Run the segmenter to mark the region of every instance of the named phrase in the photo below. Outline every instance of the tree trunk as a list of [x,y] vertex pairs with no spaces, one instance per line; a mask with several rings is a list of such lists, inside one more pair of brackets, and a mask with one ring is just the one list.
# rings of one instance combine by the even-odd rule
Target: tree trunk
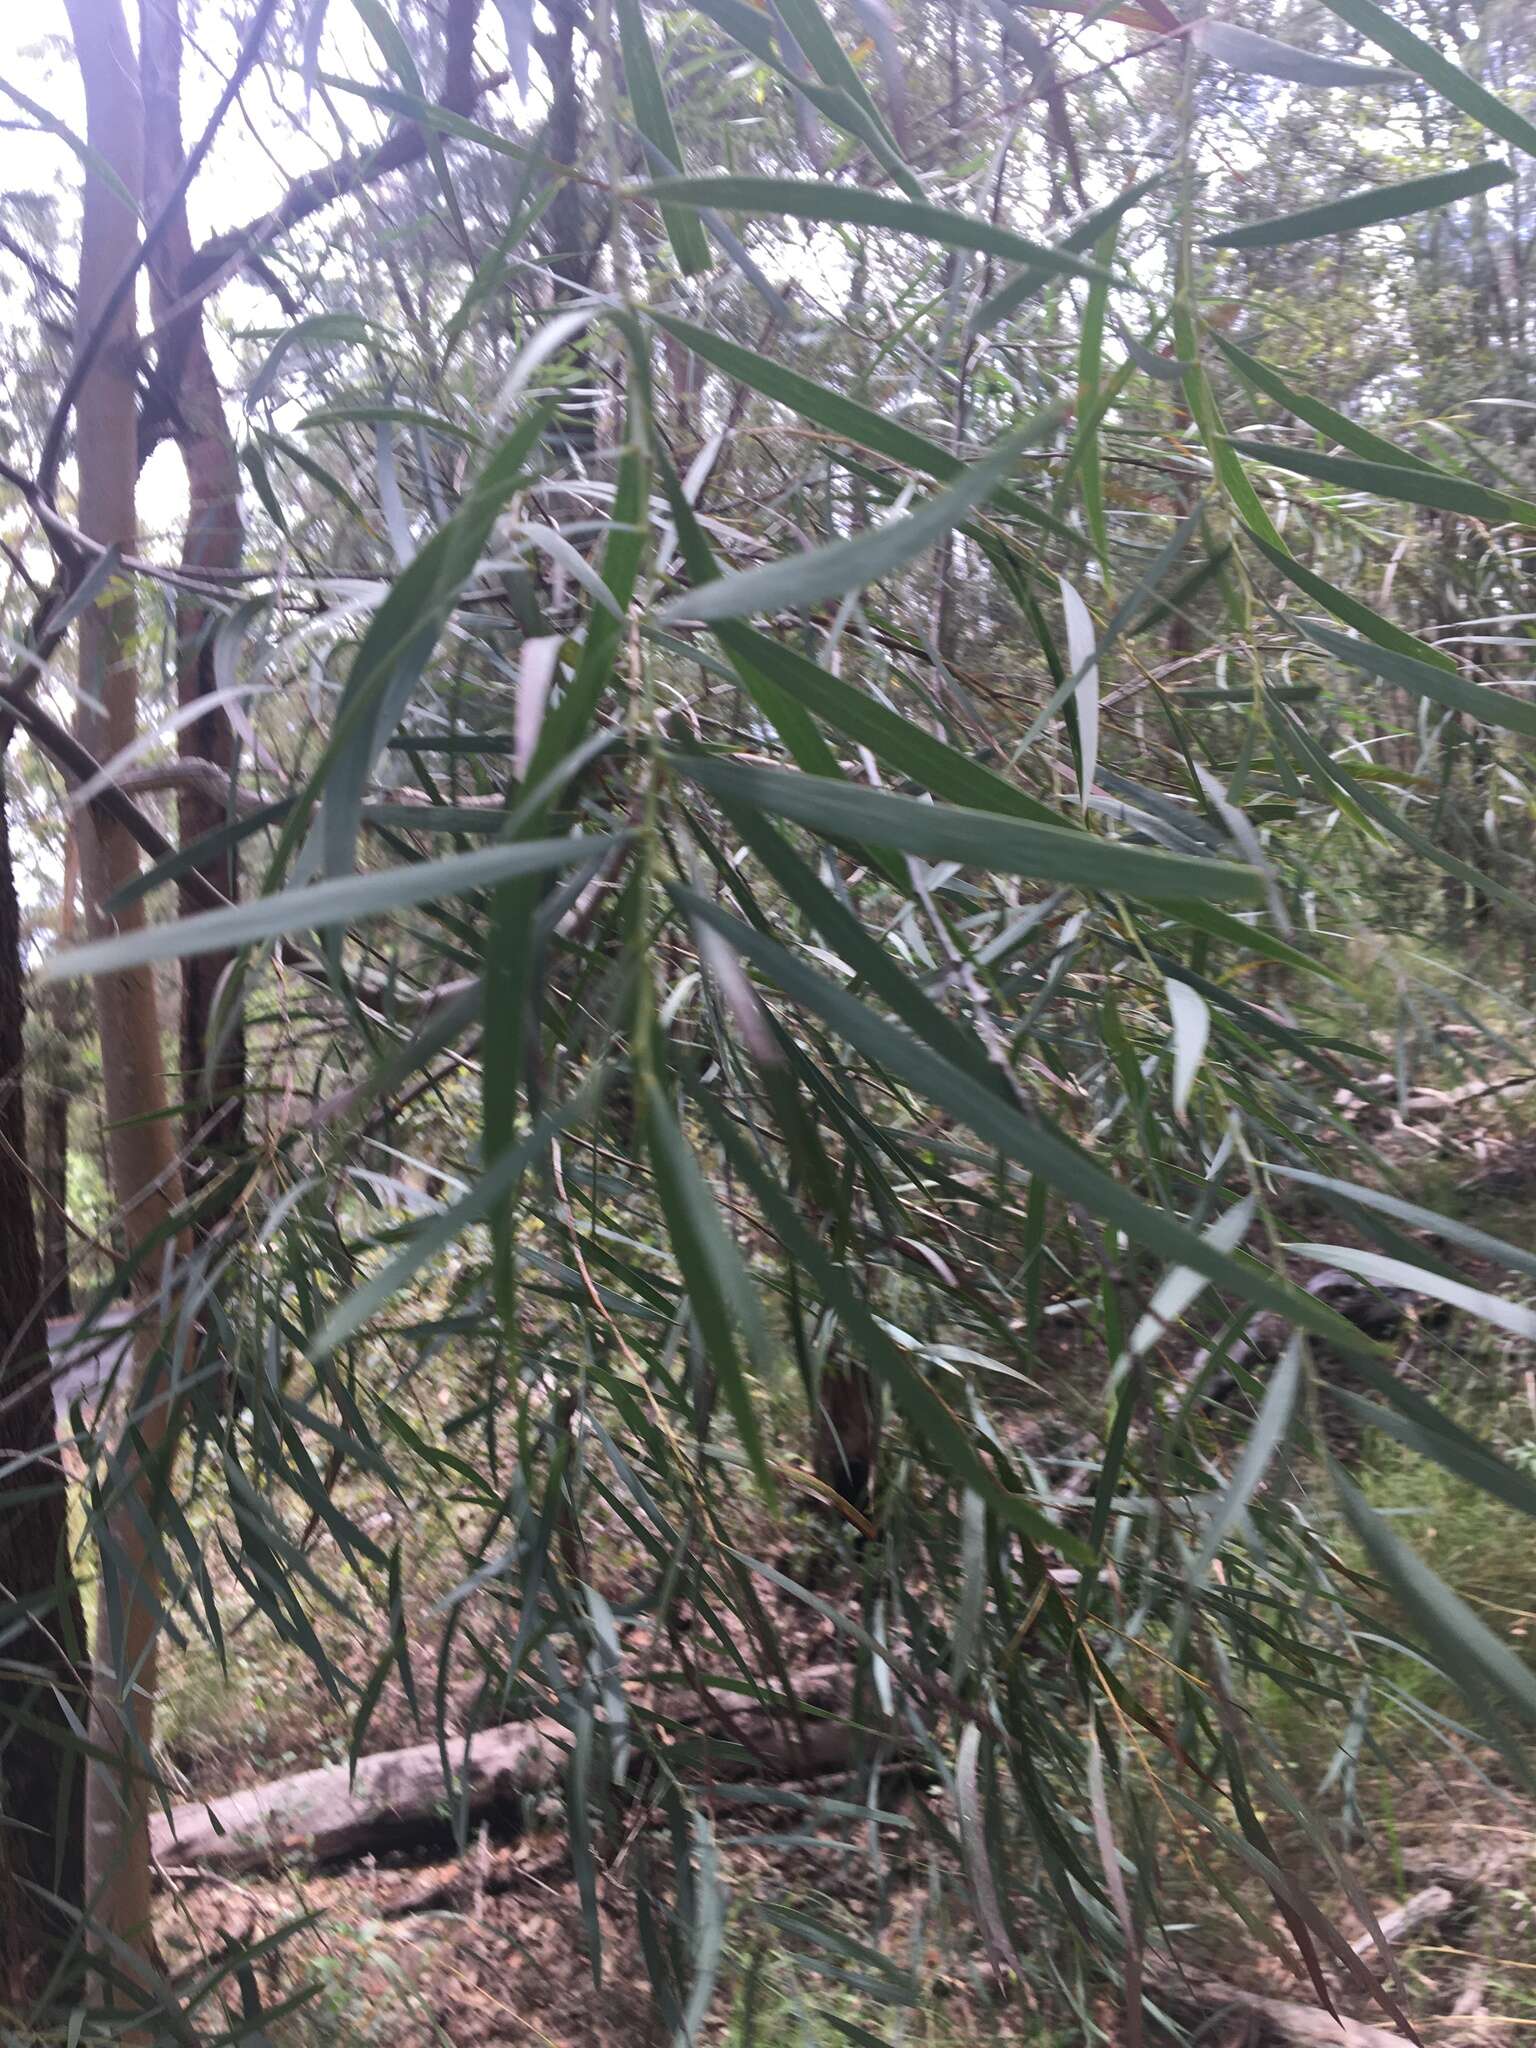
[[880,1431],[878,1390],[867,1368],[857,1362],[830,1364],[822,1371],[818,1391],[814,1463],[815,1475],[852,1506],[864,1510],[870,1498]]
[[46,1314],[50,1318],[68,1318],[73,1312],[67,1216],[69,1135],[68,1129],[69,1091],[74,1079],[67,1049],[50,1061],[45,1070],[45,1091],[42,1105],[39,1183],[44,1205],[42,1239]]
[[68,1914],[50,1909],[37,1894],[46,1893],[77,1909],[81,1903],[82,1777],[64,1702],[78,1719],[83,1703],[79,1670],[82,1634],[66,1536],[67,1486],[56,1440],[53,1394],[47,1362],[42,1276],[29,1180],[22,1080],[24,1005],[18,908],[14,891],[4,777],[0,764],[0,1419],[0,1578],[7,1642],[0,1668],[0,1785],[0,1982],[7,2007],[27,2013],[40,1995],[73,1927]]
[[[159,1336],[153,1307],[182,1192],[166,1093],[153,973],[145,968],[100,975],[94,989],[103,1058],[110,1177],[137,1290],[146,1305],[137,1347],[142,1379],[133,1396],[136,1428],[117,1448],[127,1486],[101,1534],[101,1572],[90,1726],[91,1739],[112,1759],[89,1764],[86,1791],[86,1888],[103,1955],[110,1936],[119,1978],[127,1955],[151,1956],[147,1765],[155,1696],[158,1576],[148,1542],[156,1475],[170,1450],[168,1404],[150,1398]],[[136,241],[143,168],[143,111],[135,57],[120,0],[65,0],[86,103],[87,141],[103,169],[88,164],[84,186],[76,345],[86,350],[98,325],[106,330],[77,394],[78,524],[92,540],[134,551],[137,457],[135,309],[131,291],[112,309],[113,292]],[[80,740],[101,760],[131,743],[137,728],[134,596],[125,586],[109,599],[85,607],[79,624]],[[92,806],[77,820],[85,922],[92,938],[143,922],[141,903],[111,917],[104,906],[138,873],[137,846],[122,827]]]
[[[70,1105],[78,1080],[74,1057],[75,1040],[85,1027],[87,996],[75,983],[52,983],[36,1002],[44,1042],[43,1053],[36,1066],[40,1102],[37,1183],[41,1213],[42,1286],[48,1319],[67,1319],[73,1314],[71,1238],[68,1219],[69,1187]],[[66,829],[59,915],[59,940],[69,944],[76,938],[76,907],[79,887],[77,841],[73,826]]]
[[[154,380],[184,462],[188,488],[188,512],[181,566],[190,578],[211,581],[240,569],[244,543],[238,459],[206,341],[201,301],[165,335]],[[234,954],[219,951],[188,958],[182,965],[180,1071],[185,1113],[188,1182],[201,1185],[237,1154],[243,1141],[245,1045],[239,1016],[232,1018],[214,1046],[212,1028],[217,991]],[[184,163],[181,124],[182,33],[179,0],[140,0],[140,62],[145,107],[145,201],[151,219],[166,211]],[[213,638],[218,616],[191,596],[178,604],[178,699],[184,708],[215,692]],[[175,204],[150,263],[151,303],[158,324],[182,297],[194,255],[184,203]],[[177,747],[183,759],[210,762],[229,779],[235,767],[234,735],[227,712],[218,706],[180,729]],[[227,807],[207,788],[189,781],[178,794],[180,841],[185,848],[218,831],[227,821]],[[232,845],[198,863],[201,876],[231,902],[238,896],[238,853]],[[183,913],[203,907],[182,885]]]

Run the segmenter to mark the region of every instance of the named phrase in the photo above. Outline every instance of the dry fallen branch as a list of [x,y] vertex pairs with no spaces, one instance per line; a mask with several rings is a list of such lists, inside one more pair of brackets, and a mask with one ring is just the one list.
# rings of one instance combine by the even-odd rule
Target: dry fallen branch
[[[445,1753],[469,1825],[497,1818],[516,1824],[522,1800],[554,1785],[569,1747],[569,1731],[554,1719],[480,1730],[468,1743],[459,1735],[362,1758],[353,1780],[345,1763],[323,1766],[208,1801],[183,1804],[151,1820],[151,1848],[157,1868],[180,1877],[251,1872],[294,1862],[319,1865],[451,1839],[452,1809],[444,1778]],[[794,1698],[800,1719],[708,1688],[660,1703],[662,1717],[683,1730],[697,1730],[689,1744],[696,1773],[726,1780],[808,1781],[849,1769],[867,1746],[867,1735],[848,1726],[849,1678],[843,1667],[825,1664],[794,1675]],[[710,1738],[724,1745],[718,1757],[708,1756]]]
[[[1383,1937],[1389,1946],[1395,1947],[1423,1928],[1437,1925],[1454,1910],[1458,1902],[1456,1897],[1445,1885],[1431,1884],[1412,1896],[1400,1906],[1380,1916],[1379,1925]],[[1368,1932],[1351,1944],[1355,1953],[1369,1964],[1378,1957],[1377,1943]]]
[[[361,1759],[352,1782],[346,1764],[327,1765],[210,1801],[185,1804],[151,1821],[151,1847],[156,1866],[227,1874],[258,1870],[291,1861],[334,1863],[441,1832],[447,1819],[442,1751],[435,1740]],[[463,1740],[448,1742],[470,1819],[480,1818],[550,1784],[556,1771],[566,1731],[553,1722],[537,1722],[483,1731],[470,1742],[466,1769]]]
[[1291,2048],[1403,2048],[1403,2037],[1396,2031],[1345,2016],[1336,2019],[1321,2008],[1254,1993],[1213,1978],[1195,1985],[1202,2008],[1211,2012],[1240,2011],[1261,2023],[1269,2037]]

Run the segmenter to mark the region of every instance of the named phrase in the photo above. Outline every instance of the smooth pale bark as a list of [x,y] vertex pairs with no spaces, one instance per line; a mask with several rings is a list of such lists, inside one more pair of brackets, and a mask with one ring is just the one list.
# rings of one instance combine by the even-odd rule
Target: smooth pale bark
[[[142,1387],[134,1394],[139,1447],[120,1445],[134,1502],[112,1509],[100,1537],[102,1586],[95,1645],[90,1733],[115,1762],[89,1765],[86,1792],[86,1893],[95,1923],[116,1939],[119,1970],[124,1952],[152,1956],[147,1766],[155,1698],[158,1577],[144,1539],[142,1518],[153,1501],[149,1463],[169,1454],[167,1407],[145,1399]],[[172,1121],[167,1117],[163,1056],[152,972],[148,968],[101,976],[94,985],[108,1126],[108,1163],[126,1249],[131,1259],[158,1237],[174,1257],[167,1227],[182,1196]],[[86,101],[87,142],[121,188],[86,167],[76,345],[83,350],[96,332],[138,236],[135,208],[143,187],[143,115],[136,58],[120,0],[65,0]],[[78,524],[93,540],[134,550],[137,460],[135,311],[131,291],[112,316],[77,396]],[[86,607],[79,625],[80,739],[98,759],[108,759],[131,741],[137,730],[136,606],[126,585],[105,602]],[[138,873],[138,849],[122,827],[93,807],[77,818],[84,919],[93,938],[142,921],[139,905],[112,920],[104,905]],[[163,1261],[150,1251],[134,1280],[147,1301],[158,1291]],[[138,1349],[142,1372],[152,1372],[159,1333],[148,1315]]]

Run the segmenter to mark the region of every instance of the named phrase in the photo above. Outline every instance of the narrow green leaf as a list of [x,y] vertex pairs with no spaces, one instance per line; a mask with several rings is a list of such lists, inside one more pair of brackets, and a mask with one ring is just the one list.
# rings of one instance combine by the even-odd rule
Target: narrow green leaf
[[710,1361],[716,1368],[744,1450],[765,1497],[772,1501],[775,1490],[751,1393],[735,1341],[738,1330],[761,1377],[772,1371],[772,1350],[757,1293],[721,1213],[717,1197],[709,1187],[655,1080],[647,1086],[644,1115],[648,1152],[671,1247]]
[[862,1283],[856,1286],[807,1229],[791,1200],[713,1101],[700,1094],[696,1103],[743,1182],[753,1190],[767,1223],[790,1258],[838,1315],[855,1349],[889,1391],[893,1402],[956,1480],[980,1494],[1007,1525],[1085,1565],[1092,1559],[1080,1540],[1054,1523],[1030,1502],[1003,1485],[982,1460],[962,1422],[915,1365],[887,1335],[868,1307]]
[[[638,0],[616,0],[616,13],[626,83],[635,120],[643,136],[672,164],[681,166],[682,156],[660,75]],[[662,207],[663,220],[680,268],[685,277],[702,274],[712,267],[708,242],[698,216],[686,209]]]
[[818,878],[761,813],[761,806],[719,798],[724,814],[747,847],[786,896],[807,917],[820,936],[917,1037],[989,1087],[1008,1093],[1005,1074],[988,1056],[982,1042],[936,1004],[891,955],[872,937],[858,917]]
[[1309,974],[1336,982],[1342,978],[1322,962],[1277,938],[1262,927],[1209,905],[1189,903],[1176,906],[1171,914],[1180,922],[1219,940],[1223,944],[1251,951],[1299,973]]
[[893,153],[897,150],[894,136],[816,0],[777,0],[778,15],[824,85],[842,93],[860,107]]
[[[1377,1429],[1420,1456],[1428,1458],[1459,1479],[1529,1517],[1536,1517],[1536,1480],[1477,1443],[1467,1444],[1460,1433],[1427,1425],[1420,1417],[1376,1405],[1343,1386],[1332,1389],[1333,1398],[1344,1403],[1362,1422]],[[1421,1402],[1437,1423],[1443,1420],[1428,1402]]]
[[[1109,543],[1105,509],[1100,444],[1100,389],[1103,378],[1103,340],[1108,301],[1108,278],[1097,280],[1088,288],[1080,330],[1078,361],[1077,428],[1068,467],[1079,474],[1084,514],[1107,586],[1110,574]],[[1113,267],[1117,235],[1115,224],[1105,230],[1095,254],[1108,273]]]
[[338,877],[163,924],[152,925],[53,954],[41,967],[44,980],[58,980],[236,948],[293,932],[335,929],[394,910],[502,883],[515,876],[544,874],[580,861],[595,860],[626,838],[626,834],[565,837],[498,846],[402,867]]
[[1250,388],[1263,393],[1328,438],[1366,458],[1390,466],[1433,468],[1423,458],[1364,428],[1326,404],[1294,389],[1275,367],[1245,351],[1213,328],[1209,335],[1228,362]]
[[1536,1721],[1536,1676],[1392,1529],[1337,1466],[1331,1463],[1333,1480],[1345,1514],[1379,1573],[1434,1652],[1446,1674],[1479,1706],[1484,1706],[1483,1683],[1503,1694],[1527,1720]]
[[1060,826],[926,802],[919,798],[698,755],[672,755],[672,764],[691,780],[736,802],[757,806],[837,838],[892,846],[930,861],[956,860],[991,871],[1022,873],[1086,888],[1109,890],[1171,903],[1181,898],[1262,901],[1264,879],[1255,871],[1235,864],[1132,846]]
[[[773,668],[762,658],[765,651],[771,655],[776,645],[744,624],[722,623],[715,630],[748,697],[772,724],[799,767],[806,772],[840,780],[841,769],[835,754],[793,693],[786,695]],[[676,531],[680,551],[694,588],[718,580],[720,571],[703,528],[688,501],[670,463],[661,457],[658,464]]]
[[1494,689],[1403,653],[1348,638],[1322,626],[1287,613],[1287,618],[1308,640],[1350,668],[1466,714],[1483,724],[1503,728],[1536,739],[1536,703],[1527,697]]
[[[622,646],[640,568],[650,538],[648,380],[646,357],[631,321],[622,327],[633,351],[626,442],[620,456],[612,519],[603,551],[602,578],[613,600],[613,610],[599,605],[590,613],[576,670],[558,703],[546,712],[524,774],[519,804],[503,823],[505,832],[526,840],[547,828],[564,782],[560,764],[581,760]],[[535,964],[533,922],[543,884],[531,874],[497,889],[486,924],[482,962],[484,1032],[498,1056],[484,1063],[482,1079],[482,1152],[489,1163],[511,1142],[521,1087]],[[504,1208],[493,1214],[494,1282],[502,1318],[513,1317],[513,1267],[509,1220]]]
[[965,807],[1012,816],[1063,829],[1077,830],[1073,820],[1060,818],[1049,807],[969,755],[965,755],[861,689],[830,673],[791,645],[775,641],[743,624],[721,621],[714,630],[734,661],[771,679],[773,685],[849,739],[869,748],[883,763],[938,796]]
[[541,1118],[517,1145],[504,1152],[465,1195],[433,1214],[414,1231],[403,1249],[377,1273],[336,1306],[310,1344],[310,1357],[322,1360],[362,1328],[425,1264],[441,1255],[473,1225],[483,1221],[535,1161],[542,1157],[558,1134],[582,1121],[598,1105],[608,1076],[599,1068],[565,1104]]
[[1326,1305],[1245,1260],[1230,1256],[1164,1209],[1152,1207],[1117,1182],[1076,1145],[1040,1118],[1003,1102],[996,1093],[878,1015],[776,943],[689,890],[673,885],[670,893],[694,917],[717,928],[744,958],[764,972],[794,1001],[807,1007],[881,1068],[967,1125],[986,1145],[1052,1185],[1159,1256],[1184,1264],[1259,1306],[1271,1308],[1343,1351],[1374,1353],[1376,1347]]
[[741,212],[832,224],[866,226],[1031,265],[1062,275],[1095,278],[1105,275],[1100,266],[1064,248],[1041,243],[986,221],[923,202],[897,198],[862,187],[812,180],[740,176],[659,179],[640,189],[650,198],[698,208],[719,207]]
[[420,427],[427,431],[472,447],[483,446],[481,437],[470,429],[424,408],[385,404],[356,404],[323,407],[306,414],[298,423],[299,429],[314,429],[339,425],[387,423]]
[[1315,87],[1354,87],[1403,82],[1401,74],[1380,67],[1314,52],[1228,21],[1202,15],[1189,24],[1190,40],[1201,53],[1244,74],[1278,78]]
[[1536,1340],[1536,1311],[1435,1271],[1359,1247],[1315,1242],[1295,1242],[1286,1247],[1300,1257],[1356,1274],[1374,1286],[1399,1288],[1440,1300],[1528,1342]]
[[1252,538],[1267,558],[1286,578],[1337,618],[1377,644],[1454,674],[1454,663],[1448,655],[1417,638],[1323,578],[1292,555],[1266,517],[1265,530],[1250,529]]
[[1231,1481],[1211,1515],[1203,1542],[1190,1571],[1193,1583],[1202,1582],[1226,1540],[1246,1512],[1289,1431],[1302,1383],[1302,1341],[1298,1334],[1289,1340],[1273,1370],[1261,1405],[1243,1449]]
[[974,507],[988,499],[1005,481],[1022,450],[1059,416],[1060,406],[1052,406],[1007,436],[989,456],[969,467],[949,489],[920,503],[912,512],[850,540],[839,541],[755,568],[723,576],[705,587],[676,596],[661,608],[658,618],[712,622],[785,607],[803,608],[829,597],[840,597],[891,574],[938,542]]
[[[703,360],[765,396],[789,407],[799,416],[851,442],[946,484],[966,475],[966,464],[960,457],[910,427],[757,352],[675,315],[652,310],[647,317]],[[997,508],[1055,531],[1057,524],[1045,509],[1016,491],[1000,487],[993,496]],[[1081,539],[1063,524],[1057,537],[1078,545]]]
[[1530,898],[1443,849],[1397,814],[1375,791],[1327,754],[1289,714],[1276,710],[1272,714],[1284,744],[1313,771],[1315,778],[1336,797],[1347,814],[1353,814],[1356,824],[1373,824],[1414,851],[1417,855],[1474,891],[1499,902],[1526,920],[1533,912]]
[[1514,174],[1509,165],[1497,159],[1473,164],[1456,171],[1434,174],[1361,191],[1284,215],[1248,224],[1206,239],[1207,246],[1245,249],[1276,247],[1354,231],[1365,226],[1411,217],[1512,182]]
[[[1096,247],[1136,204],[1163,182],[1165,173],[1160,172],[1132,184],[1103,207],[1088,213],[1069,231],[1058,247],[1075,255]],[[1052,268],[1031,264],[986,298],[977,309],[971,324],[976,334],[988,333],[1050,282],[1056,272]]]
[[1450,1239],[1480,1257],[1487,1258],[1536,1280],[1536,1255],[1466,1223],[1375,1188],[1302,1169],[1267,1162],[1265,1170],[1278,1177],[1309,1186],[1402,1221],[1410,1227]]
[[[503,441],[474,480],[454,516],[427,541],[397,578],[372,618],[352,664],[327,745],[311,780],[311,789],[322,791],[321,839],[326,873],[340,876],[352,868],[364,791],[380,750],[398,725],[428,659],[485,547],[496,518],[523,476],[529,456],[545,430],[552,408],[535,407]],[[285,832],[282,852],[291,848],[306,813],[301,806]]]
[[780,53],[771,17],[743,0],[698,0],[697,11],[715,22],[777,75],[786,88],[815,108],[843,132],[863,143],[913,201],[923,202],[923,188],[901,158],[878,111],[872,112],[862,85],[852,92],[811,79],[794,71]]
[[1354,458],[1325,455],[1313,450],[1247,437],[1230,437],[1230,446],[1244,456],[1349,490],[1359,490],[1387,499],[1449,511],[1497,524],[1510,522],[1536,527],[1536,503],[1436,470],[1409,466],[1395,467]]

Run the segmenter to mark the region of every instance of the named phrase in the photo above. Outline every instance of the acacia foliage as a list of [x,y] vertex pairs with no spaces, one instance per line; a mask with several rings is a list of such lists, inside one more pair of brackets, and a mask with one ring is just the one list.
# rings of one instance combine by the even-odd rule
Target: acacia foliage
[[[689,1623],[748,1697],[788,1687],[772,1614],[798,1601],[837,1637],[868,1746],[845,1810],[815,1818],[881,1858],[883,1760],[916,1744],[939,1791],[920,1817],[938,1891],[965,1900],[997,1973],[1030,1972],[1083,2017],[1107,1968],[1135,2027],[1175,1868],[1193,1851],[1249,1925],[1268,1899],[1318,1989],[1323,1956],[1391,2016],[1398,2007],[1286,1866],[1273,1816],[1349,1880],[1249,1706],[1262,1686],[1338,1717],[1342,1755],[1358,1756],[1385,1625],[1337,1543],[1342,1516],[1420,1648],[1452,1672],[1513,1758],[1536,1695],[1528,1670],[1373,1510],[1323,1444],[1331,1380],[1357,1417],[1527,1513],[1536,1487],[1416,1391],[1304,1281],[1322,1263],[1439,1298],[1528,1340],[1530,1312],[1452,1272],[1457,1242],[1525,1282],[1533,1261],[1373,1187],[1334,1096],[1365,1061],[1331,925],[1368,923],[1384,865],[1439,875],[1457,903],[1525,917],[1526,561],[1536,518],[1522,432],[1469,407],[1425,347],[1341,370],[1351,293],[1373,338],[1413,264],[1431,270],[1429,321],[1467,285],[1469,347],[1514,374],[1530,336],[1473,317],[1536,127],[1373,0],[1327,0],[1281,40],[1132,7],[1101,28],[1036,13],[616,6],[548,35],[504,9],[510,71],[546,79],[548,125],[438,104],[430,30],[358,0],[370,50],[340,74],[315,1],[267,58],[419,143],[398,233],[366,202],[361,236],[309,270],[281,326],[225,340],[222,374],[250,497],[249,577],[205,614],[213,673],[244,738],[214,834],[158,859],[133,886],[156,910],[145,930],[53,955],[52,977],[231,953],[211,1034],[242,1016],[250,1053],[246,1133],[160,1286],[161,1361],[108,1433],[77,1417],[94,1541],[168,1381],[182,1446],[154,1496],[165,1628],[224,1646],[246,1604],[314,1667],[362,1753],[387,1685],[442,1735],[449,1796],[466,1672],[480,1722],[553,1715],[571,1731],[567,1826],[600,1976],[599,1872],[641,1816],[643,1947],[667,2025],[691,2039],[712,2005],[727,1939],[729,1842],[656,1695]],[[764,1555],[799,1497],[829,1491],[806,1460],[830,1379],[865,1375],[884,1426],[834,1591]],[[1383,142],[1367,169],[1255,206],[1229,169],[1246,136],[1340,122]],[[765,1935],[901,2004],[911,1976],[818,1918],[739,1900],[731,1949]],[[384,1488],[448,1536],[459,1558],[427,1641],[411,1626],[412,1540],[380,1541],[368,1506]],[[1213,1428],[1205,1396],[1259,1310],[1286,1328],[1273,1368],[1233,1363],[1240,1434]],[[1066,88],[1090,58],[1143,80],[1154,111],[1128,128]],[[173,883],[238,848],[244,900],[177,915]],[[1346,1219],[1345,1242],[1291,1242],[1297,1183]],[[983,67],[1025,59],[1031,145]],[[1436,166],[1392,160],[1409,124],[1429,124]],[[1322,333],[1321,377],[1294,365],[1293,320]],[[1497,846],[1459,827],[1469,803],[1502,822]]]

